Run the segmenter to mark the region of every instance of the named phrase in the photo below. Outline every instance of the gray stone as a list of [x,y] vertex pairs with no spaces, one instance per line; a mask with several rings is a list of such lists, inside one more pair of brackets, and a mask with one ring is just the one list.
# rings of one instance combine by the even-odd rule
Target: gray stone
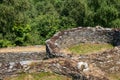
[[[58,53],[56,52],[58,51],[59,51],[63,48],[69,47],[69,46],[78,44],[83,43],[89,43],[87,42],[92,43],[110,43],[114,45],[115,46],[119,46],[120,44],[120,30],[116,30],[111,28],[103,28],[100,26],[95,27],[97,28],[89,27],[85,28],[85,27],[80,28],[76,28],[60,32],[56,33],[55,36],[54,36],[50,39],[46,41],[46,45],[48,46],[47,50],[47,54],[49,51],[49,55],[48,53],[49,57],[50,55],[54,55],[54,53],[55,51],[57,54],[62,54],[58,52]],[[60,47],[58,49],[54,49],[57,48],[53,46],[57,46],[55,45],[58,44],[56,45]],[[60,34],[62,35],[59,35]],[[56,38],[57,37],[59,38]]]

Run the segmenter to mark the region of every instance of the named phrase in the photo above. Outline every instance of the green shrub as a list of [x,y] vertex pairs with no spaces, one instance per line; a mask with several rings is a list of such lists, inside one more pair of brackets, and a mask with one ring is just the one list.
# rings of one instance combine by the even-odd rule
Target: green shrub
[[6,47],[13,46],[11,42],[12,41],[4,40],[0,40],[0,47]]

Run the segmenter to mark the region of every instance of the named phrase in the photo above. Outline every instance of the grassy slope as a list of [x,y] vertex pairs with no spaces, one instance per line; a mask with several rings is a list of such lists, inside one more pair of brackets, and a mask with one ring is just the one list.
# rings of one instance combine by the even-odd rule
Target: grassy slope
[[44,72],[40,73],[36,73],[26,74],[22,74],[16,77],[7,78],[4,80],[72,80],[70,78],[60,75],[52,73]]

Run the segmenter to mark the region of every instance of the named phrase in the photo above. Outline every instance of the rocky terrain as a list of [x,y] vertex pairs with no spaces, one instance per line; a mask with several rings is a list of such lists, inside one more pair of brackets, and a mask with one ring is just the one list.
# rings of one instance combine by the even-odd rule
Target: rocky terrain
[[[60,48],[58,51],[58,46],[60,46],[56,44],[58,43],[54,44],[51,42],[46,45],[47,54],[43,51],[22,52],[0,53],[0,78],[3,79],[10,76],[17,75],[22,73],[26,73],[43,72],[52,72],[56,73],[60,75],[64,75],[73,79],[74,80],[113,80],[109,75],[114,74],[120,74],[120,52],[119,41],[117,41],[116,45],[113,49],[104,51],[103,52],[99,52],[95,54],[81,55],[76,56],[73,54],[66,54],[60,53]],[[106,31],[106,29],[104,30],[105,29],[97,29],[98,31],[97,33],[101,35],[101,30],[102,30],[102,32]],[[104,42],[108,40],[109,40],[108,36],[104,36]],[[119,38],[114,38],[114,43],[117,40],[119,40]],[[97,40],[99,41],[103,40],[101,37]],[[48,41],[52,41],[54,42],[53,38]],[[117,34],[112,30],[112,32],[112,33]],[[109,33],[109,30],[111,31],[111,29],[108,29],[107,29]],[[119,80],[120,78],[115,79],[115,80]],[[56,49],[55,44],[57,47]],[[113,41],[113,40],[109,39],[112,41]],[[86,36],[85,33],[84,35]],[[51,51],[56,51],[54,52]],[[100,30],[100,34],[99,31]],[[95,32],[94,30],[93,32]],[[56,39],[58,39],[57,37]],[[93,28],[92,29],[93,31]],[[65,39],[66,41],[66,38]],[[51,50],[52,49],[54,50]],[[57,51],[59,52],[56,52]]]
[[24,72],[30,73],[37,72],[54,72],[58,74],[65,75],[74,79],[72,80],[109,80],[108,74],[113,74],[120,73],[120,47],[115,47],[114,49],[100,53],[88,55],[72,56],[57,58],[50,59],[44,60],[28,61],[8,63],[1,63],[0,66],[0,76],[2,76],[1,78],[12,75],[15,75]]

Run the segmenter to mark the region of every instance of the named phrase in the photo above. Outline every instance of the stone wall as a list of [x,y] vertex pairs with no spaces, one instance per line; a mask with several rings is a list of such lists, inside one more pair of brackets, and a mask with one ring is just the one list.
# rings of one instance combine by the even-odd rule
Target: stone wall
[[39,52],[14,52],[0,53],[0,80],[6,76],[16,74],[20,72],[27,72],[25,71],[29,69],[29,66],[27,65],[38,62],[44,59],[46,56],[45,52],[43,52],[37,51]]
[[117,46],[120,45],[120,31],[119,29],[105,28],[103,28],[98,26],[94,28],[90,27],[80,27],[68,30],[63,31],[56,33],[53,37],[46,41],[46,49],[48,57],[61,56],[65,55],[61,53],[60,50],[64,48],[69,46],[78,44],[83,43],[109,43],[115,45],[113,46]]
[[44,59],[46,55],[45,56],[45,52],[16,52],[18,53],[12,52],[8,52],[10,53],[0,53],[0,63],[7,62],[17,62],[21,61],[34,60],[40,60]]

